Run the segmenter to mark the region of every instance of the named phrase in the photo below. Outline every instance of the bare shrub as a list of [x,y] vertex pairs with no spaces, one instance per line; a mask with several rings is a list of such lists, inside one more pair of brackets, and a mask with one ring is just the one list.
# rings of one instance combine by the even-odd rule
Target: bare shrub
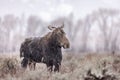
[[[65,53],[67,54],[63,54],[63,60],[61,66],[60,72],[58,73],[53,72],[51,73],[47,72],[46,65],[44,65],[41,63],[37,64],[36,66],[36,70],[32,71],[28,70],[30,69],[25,70],[21,69],[20,64],[20,60],[18,56],[11,56],[11,58],[7,56],[0,56],[0,79],[3,80],[118,80],[120,79],[119,66],[116,66],[119,64],[120,60],[118,55],[112,56],[113,55],[97,54],[93,53],[95,54],[83,55],[73,54]],[[116,68],[117,70],[117,71],[115,70]]]
[[14,73],[15,75],[17,71],[17,66],[18,68],[17,64],[17,60],[15,59],[6,58],[2,60],[2,57],[1,60],[2,61],[0,65],[0,77],[3,77],[7,74],[11,74],[13,77]]
[[112,66],[115,71],[120,73],[120,57],[118,56],[116,56],[112,64]]
[[91,72],[91,68],[89,71],[88,69],[87,76],[83,79],[86,80],[119,80],[113,75],[106,74],[106,70],[103,70],[102,72],[102,76],[96,76],[96,74],[92,74]]

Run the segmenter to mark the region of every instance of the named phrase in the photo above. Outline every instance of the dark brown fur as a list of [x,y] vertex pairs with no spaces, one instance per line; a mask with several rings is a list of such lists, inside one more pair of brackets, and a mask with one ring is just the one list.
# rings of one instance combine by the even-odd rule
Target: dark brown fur
[[[61,49],[62,47],[65,48],[69,48],[70,45],[68,40],[65,35],[65,33],[62,28],[64,26],[56,28],[54,27],[49,27],[50,30],[54,30],[53,31],[48,33],[48,34],[43,37],[39,38],[30,38],[25,40],[22,44],[20,50],[20,57],[24,57],[23,61],[22,62],[23,67],[27,67],[27,63],[28,64],[30,63],[31,65],[33,61],[35,63],[38,62],[42,62],[46,64],[50,71],[52,71],[53,67],[54,66],[55,66],[54,71],[59,71],[59,66],[61,65],[62,57],[62,53]],[[24,63],[25,65],[25,66],[23,65]]]

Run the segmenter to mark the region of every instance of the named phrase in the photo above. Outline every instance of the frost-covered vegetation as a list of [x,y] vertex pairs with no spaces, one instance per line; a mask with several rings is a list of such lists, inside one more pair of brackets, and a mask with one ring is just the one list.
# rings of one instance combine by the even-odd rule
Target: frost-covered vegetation
[[3,80],[120,80],[120,55],[114,54],[116,55],[110,54],[98,54],[94,53],[86,54],[82,55],[78,54],[65,53],[63,56],[63,59],[60,71],[59,73],[55,73],[53,72],[51,73],[47,71],[46,65],[42,63],[38,63],[36,69],[37,70],[30,71],[29,68],[26,70],[22,69],[20,65],[21,60],[18,55],[11,55],[13,56],[5,55],[1,55],[0,58],[0,79]]

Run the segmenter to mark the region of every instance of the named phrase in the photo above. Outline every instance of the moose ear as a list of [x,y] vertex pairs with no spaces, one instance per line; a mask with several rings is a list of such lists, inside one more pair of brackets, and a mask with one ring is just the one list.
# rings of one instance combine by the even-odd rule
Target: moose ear
[[64,22],[61,27],[62,28],[64,28]]
[[56,28],[54,27],[49,25],[48,28],[50,30],[54,30]]

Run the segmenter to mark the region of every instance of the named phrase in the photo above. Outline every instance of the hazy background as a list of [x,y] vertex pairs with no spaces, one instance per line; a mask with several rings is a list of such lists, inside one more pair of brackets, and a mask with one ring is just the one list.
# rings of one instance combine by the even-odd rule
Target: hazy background
[[64,29],[69,39],[71,44],[71,48],[68,51],[76,53],[85,52],[99,52],[97,53],[106,52],[119,52],[120,48],[120,20],[120,4],[119,6],[120,0],[0,0],[0,51],[1,53],[6,52],[10,52],[19,51],[19,49],[21,42],[23,42],[25,38],[29,37],[38,36],[42,36],[48,32],[47,26],[49,25],[60,26],[63,22],[65,25],[65,29]]

